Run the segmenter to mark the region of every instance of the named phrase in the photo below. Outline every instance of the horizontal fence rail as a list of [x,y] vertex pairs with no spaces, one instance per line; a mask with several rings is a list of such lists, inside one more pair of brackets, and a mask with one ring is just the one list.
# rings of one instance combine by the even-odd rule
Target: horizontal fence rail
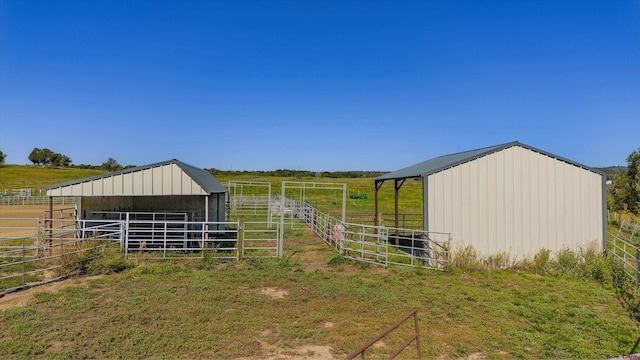
[[5,195],[0,195],[0,205],[37,205],[42,206],[50,204],[50,198],[53,205],[75,205],[75,197],[58,197],[38,196]]

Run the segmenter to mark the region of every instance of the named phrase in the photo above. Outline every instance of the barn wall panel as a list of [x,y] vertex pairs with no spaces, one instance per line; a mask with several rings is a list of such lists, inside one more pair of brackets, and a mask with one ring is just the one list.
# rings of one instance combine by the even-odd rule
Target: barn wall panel
[[103,188],[104,182],[104,178],[100,178],[102,179],[97,179],[92,181],[86,182],[91,186],[92,196],[102,196],[104,193]]
[[144,195],[153,195],[153,169],[144,169],[141,171],[142,177],[143,189],[141,194]]
[[593,240],[602,241],[602,201],[601,176],[588,170],[525,148],[514,146],[430,175],[426,179],[428,195],[428,225],[430,230],[451,232],[454,246],[472,245],[480,254],[488,255],[507,251],[514,260],[532,256],[542,248],[558,251],[564,248],[578,249]]
[[132,175],[132,180],[133,190],[131,194],[128,195],[140,194],[143,194],[143,186],[144,188],[143,179],[143,175],[141,171],[136,171],[138,172],[133,172],[128,175]]
[[179,169],[174,169],[172,172],[172,194],[183,194],[183,187],[182,182],[183,178],[182,171]]
[[161,170],[162,186],[161,193],[165,195],[174,195],[172,184],[173,180],[173,173],[177,167],[175,164],[171,164],[162,167]]

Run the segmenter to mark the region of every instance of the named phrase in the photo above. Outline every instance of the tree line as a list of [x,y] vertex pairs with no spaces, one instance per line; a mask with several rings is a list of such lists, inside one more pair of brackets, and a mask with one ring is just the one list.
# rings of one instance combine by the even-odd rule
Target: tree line
[[55,152],[47,148],[42,149],[38,148],[34,148],[29,155],[28,158],[34,165],[48,166],[59,167],[68,167],[71,165],[72,161],[68,156]]
[[[70,157],[47,148],[34,148],[29,155],[28,159],[33,165],[62,168],[72,168],[89,169],[109,171],[116,171],[128,168],[135,167],[135,165],[122,166],[118,161],[110,157],[106,161],[99,165],[91,165],[83,164],[75,165]],[[8,155],[1,151],[0,151],[0,164],[4,164]]]
[[334,171],[336,172],[323,171],[319,172],[306,170],[299,170],[281,169],[266,171],[251,171],[229,170],[221,170],[213,168],[207,169],[212,175],[242,175],[265,176],[282,177],[305,178],[315,177],[336,178],[370,178],[379,176],[384,174],[387,172],[377,171]]
[[627,167],[625,171],[620,171],[613,180],[613,184],[609,188],[607,201],[610,210],[615,211],[622,211],[640,215],[640,148],[632,152],[627,158]]

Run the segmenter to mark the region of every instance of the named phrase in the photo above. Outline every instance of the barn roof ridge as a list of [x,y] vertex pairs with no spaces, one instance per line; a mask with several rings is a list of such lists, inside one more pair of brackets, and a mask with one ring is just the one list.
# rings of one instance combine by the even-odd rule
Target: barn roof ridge
[[522,143],[518,141],[512,141],[512,142],[461,152],[443,155],[388,173],[373,179],[377,182],[393,179],[403,179],[426,176],[485,156],[514,146],[518,146],[556,159],[585,169],[602,175],[602,172],[581,164]]
[[45,190],[49,190],[53,189],[87,182],[109,177],[122,175],[125,174],[167,165],[174,164],[177,166],[189,176],[208,193],[218,193],[227,191],[224,187],[215,177],[205,170],[183,162],[174,158],[170,160],[139,166],[129,168],[85,178],[65,182],[44,187]]

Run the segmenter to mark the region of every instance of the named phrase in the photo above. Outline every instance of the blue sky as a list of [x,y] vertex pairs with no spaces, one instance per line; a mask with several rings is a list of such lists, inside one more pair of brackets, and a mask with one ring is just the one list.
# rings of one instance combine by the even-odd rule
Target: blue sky
[[514,141],[518,141],[590,166],[623,165],[630,152],[640,147],[640,1],[122,1],[0,1],[0,150],[7,154],[7,163],[24,164],[33,147],[46,148],[69,156],[75,164],[100,164],[111,156],[123,164],[141,165],[175,158],[199,167],[240,170],[302,169],[307,170],[395,170],[436,156]]

